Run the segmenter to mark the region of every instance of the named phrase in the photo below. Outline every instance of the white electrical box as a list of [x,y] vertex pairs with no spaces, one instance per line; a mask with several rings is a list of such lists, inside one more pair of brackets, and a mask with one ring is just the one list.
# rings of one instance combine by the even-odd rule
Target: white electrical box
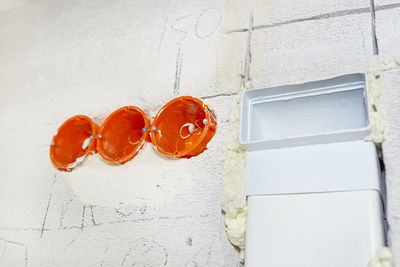
[[247,148],[247,176],[246,193],[248,197],[248,215],[246,239],[246,266],[303,267],[337,266],[346,267],[365,267],[385,241],[383,221],[383,211],[379,160],[374,143],[364,141],[370,128],[366,78],[364,74],[352,74],[321,81],[253,90],[245,92],[242,100],[240,142]]

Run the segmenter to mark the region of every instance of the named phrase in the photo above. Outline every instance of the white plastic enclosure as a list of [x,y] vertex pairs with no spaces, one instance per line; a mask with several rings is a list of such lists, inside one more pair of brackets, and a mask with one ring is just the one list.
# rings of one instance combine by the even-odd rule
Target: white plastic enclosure
[[248,201],[248,211],[246,242],[246,267],[270,266],[281,267],[293,266],[300,267],[368,267],[368,261],[375,257],[377,250],[384,245],[384,237],[382,217],[382,206],[378,192],[373,190],[367,191],[340,192],[309,194],[300,194],[264,196],[249,196]]
[[329,79],[301,84],[281,86],[247,91],[242,96],[241,123],[239,141],[248,150],[310,144],[362,139],[367,135],[370,127],[369,120],[366,77],[364,73],[346,75]]
[[302,267],[363,267],[368,265],[368,261],[376,255],[377,250],[385,244],[385,239],[380,178],[380,166],[375,144],[364,140],[369,132],[370,125],[366,78],[364,74],[351,74],[325,80],[246,91],[243,95],[241,112],[239,141],[247,150],[246,166],[247,170],[246,193],[248,200],[248,210],[246,240],[246,267],[270,266],[281,267],[291,266]]

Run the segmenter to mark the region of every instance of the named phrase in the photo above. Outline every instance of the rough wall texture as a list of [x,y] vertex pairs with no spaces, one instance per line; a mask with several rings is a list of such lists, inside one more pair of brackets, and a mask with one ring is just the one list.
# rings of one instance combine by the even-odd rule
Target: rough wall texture
[[394,253],[395,257],[398,263],[400,259],[400,215],[400,198],[398,193],[400,189],[400,163],[399,159],[400,143],[400,81],[400,69],[383,73],[382,76],[384,80],[385,92],[388,113],[387,114],[388,123],[391,131],[391,140],[383,144],[383,148],[386,171],[387,197],[387,215],[389,222],[389,230],[388,234],[389,239],[389,243]]
[[[225,81],[223,88],[218,81],[217,68],[224,57],[217,62],[217,44],[220,36],[219,29],[224,12],[224,2],[198,1],[50,1],[35,1],[0,14],[1,108],[2,137],[0,147],[4,153],[0,170],[0,246],[2,266],[133,266],[235,266],[238,262],[238,254],[226,239],[220,208],[222,189],[220,175],[227,121],[234,100],[231,94],[238,90],[245,48],[239,58],[235,56],[220,78]],[[138,157],[122,166],[109,166],[95,155],[71,173],[57,171],[50,163],[48,153],[50,139],[64,120],[75,114],[87,114],[99,122],[112,111],[124,105],[138,105],[152,117],[166,102],[179,95],[206,97],[205,101],[218,115],[218,131],[205,153],[189,160],[167,160],[158,156],[149,144]],[[240,47],[246,45],[246,33],[237,33],[232,37]]]
[[[17,7],[0,9],[0,66],[0,148],[2,152],[0,174],[0,264],[7,266],[132,266],[237,266],[238,254],[226,239],[220,208],[222,194],[221,173],[225,134],[234,94],[238,91],[244,64],[249,11],[253,9],[255,26],[251,42],[252,60],[250,74],[254,87],[306,81],[365,70],[373,55],[369,0],[327,2],[318,0],[296,1],[126,1],[39,0],[26,3],[19,2]],[[166,102],[178,95],[191,95],[203,98],[217,113],[219,128],[206,153],[189,160],[169,161],[159,157],[149,144],[136,159],[123,166],[109,166],[94,156],[70,174],[54,170],[48,157],[49,142],[59,125],[71,115],[86,114],[100,121],[113,110],[124,105],[138,105],[151,116]],[[389,212],[391,240],[396,256],[400,257],[397,210],[399,200],[396,196],[397,181],[396,160],[399,154],[397,121],[399,75],[390,73],[385,76],[393,141],[384,146],[388,169],[389,191]],[[395,57],[400,38],[391,25],[400,22],[397,1],[376,3],[378,44],[385,57]],[[139,199],[136,188],[143,188]]]

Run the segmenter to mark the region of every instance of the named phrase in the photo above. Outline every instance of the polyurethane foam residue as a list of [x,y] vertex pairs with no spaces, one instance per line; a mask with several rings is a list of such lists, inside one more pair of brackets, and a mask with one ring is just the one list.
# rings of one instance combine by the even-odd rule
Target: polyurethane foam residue
[[395,267],[396,265],[393,258],[392,254],[389,248],[385,247],[382,247],[378,252],[376,257],[368,262],[368,267]]
[[400,67],[400,62],[395,60],[383,60],[378,56],[374,56],[372,64],[368,68],[367,72],[368,86],[368,93],[367,91],[370,107],[370,115],[371,123],[370,121],[371,128],[369,136],[366,139],[374,142],[378,144],[383,142],[389,138],[389,130],[386,124],[386,107],[384,99],[384,89],[383,80],[381,76],[382,72]]
[[[400,61],[394,60],[383,59],[378,56],[375,56],[367,71],[368,87],[368,95],[370,115],[371,122],[370,123],[371,127],[369,136],[366,139],[375,143],[378,144],[390,139],[389,130],[386,123],[386,107],[384,97],[384,84],[381,76],[382,72],[400,68]],[[369,262],[368,267],[394,267],[396,266],[390,249],[386,247],[382,247],[378,252],[377,256]]]
[[243,86],[240,92],[236,97],[234,106],[230,115],[230,119],[225,156],[223,163],[223,170],[222,179],[224,190],[224,197],[222,205],[222,208],[224,212],[224,223],[225,221],[227,235],[231,243],[235,246],[240,249],[240,259],[243,263],[244,257],[246,232],[247,212],[247,201],[245,191],[245,183],[247,178],[246,167],[246,156],[245,149],[238,143],[238,138],[240,123],[240,115],[241,95],[247,88]]

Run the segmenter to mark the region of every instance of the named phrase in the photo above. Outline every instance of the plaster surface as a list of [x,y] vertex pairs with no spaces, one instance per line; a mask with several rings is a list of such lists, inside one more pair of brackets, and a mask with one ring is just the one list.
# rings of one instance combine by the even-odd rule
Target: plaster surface
[[[275,2],[247,1],[119,1],[38,0],[6,4],[0,8],[0,148],[2,152],[0,172],[0,263],[5,266],[145,266],[237,266],[240,254],[227,240],[221,211],[222,191],[221,175],[229,116],[244,73],[249,15],[251,9],[254,14],[254,30],[252,34],[250,76],[254,88],[319,79],[365,70],[373,56],[369,1],[335,1],[331,3],[316,0]],[[125,105],[137,105],[152,117],[168,100],[181,95],[190,95],[202,98],[217,113],[218,129],[206,152],[189,160],[170,161],[159,157],[149,144],[136,159],[122,166],[110,166],[94,156],[70,173],[60,172],[51,165],[48,154],[51,138],[63,121],[76,114],[87,114],[100,123],[111,111]],[[383,75],[392,140],[384,144],[384,156],[387,168],[388,192],[389,242],[396,258],[400,258],[400,243],[398,213],[399,148],[398,144],[399,74],[394,70]],[[378,45],[383,56],[389,58],[398,57],[400,37],[394,30],[399,20],[399,8],[392,5],[376,11]],[[376,6],[392,4],[383,0],[374,2]]]

